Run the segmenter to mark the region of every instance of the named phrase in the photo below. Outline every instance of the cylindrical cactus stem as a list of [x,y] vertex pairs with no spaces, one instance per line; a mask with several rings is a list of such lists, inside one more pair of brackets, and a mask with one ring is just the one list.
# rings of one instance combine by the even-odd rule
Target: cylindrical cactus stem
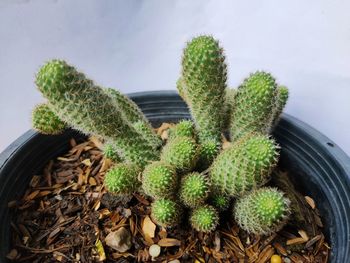
[[235,219],[242,229],[250,233],[261,235],[267,235],[279,231],[286,223],[290,214],[290,200],[286,198],[283,192],[273,188],[264,187],[248,194],[240,198],[235,205],[234,212]]
[[108,191],[114,194],[119,195],[128,195],[132,194],[137,191],[140,185],[138,178],[139,172],[140,174],[140,169],[136,165],[132,164],[124,163],[120,163],[111,168],[106,174],[104,179],[104,183]]
[[277,90],[277,86],[274,78],[268,73],[259,71],[250,75],[242,84],[238,89],[235,97],[234,108],[232,112],[230,128],[231,140],[235,141],[252,132],[259,132],[265,134],[269,132],[275,102],[275,98]]
[[187,137],[195,139],[196,137],[195,131],[194,124],[191,120],[182,120],[179,122],[174,126],[169,129],[169,138],[170,140],[178,137]]
[[162,144],[162,141],[160,137],[156,134],[155,133],[152,128],[149,127],[148,123],[146,123],[142,121],[137,121],[132,124],[136,131],[151,145],[154,149],[158,151]]
[[215,230],[218,224],[219,218],[218,213],[215,208],[209,205],[205,205],[197,208],[193,210],[190,219],[191,224],[194,229],[200,232],[202,232],[206,233],[211,232]]
[[101,88],[97,86],[74,68],[63,61],[57,60],[52,60],[44,65],[37,74],[36,81],[37,86],[44,96],[48,99],[50,108],[58,115],[60,119],[67,123],[71,126],[88,134],[95,134],[107,140],[113,140],[115,146],[123,152],[125,159],[142,166],[146,165],[150,161],[158,159],[158,153],[134,128],[125,118],[123,114],[113,101]]
[[116,106],[124,116],[128,122],[130,122],[139,133],[157,150],[162,143],[160,138],[154,131],[151,125],[145,116],[135,102],[130,99],[119,91],[111,88],[106,88],[108,89],[104,89],[105,93],[112,99]]
[[197,167],[200,170],[204,170],[208,168],[219,153],[221,149],[221,141],[217,140],[217,138],[202,138],[200,141],[200,155]]
[[273,109],[272,119],[271,124],[269,131],[272,132],[273,128],[278,124],[280,117],[281,114],[287,102],[289,95],[289,91],[287,87],[283,86],[279,86],[277,90],[277,94],[275,99],[275,103]]
[[113,142],[108,142],[103,145],[103,153],[105,157],[113,161],[114,162],[119,162],[123,161],[123,160],[118,153],[118,149],[115,148]]
[[272,139],[264,135],[256,134],[250,134],[232,145],[220,153],[213,163],[210,169],[210,177],[213,189],[218,192],[226,194],[235,197],[240,196],[263,185],[269,178],[270,174],[277,163],[279,154],[278,151],[278,147]]
[[199,205],[204,203],[207,198],[209,194],[209,189],[210,187],[208,179],[205,175],[195,172],[188,174],[184,177],[183,177],[181,181],[180,192],[180,198],[183,204],[189,207],[196,207]]
[[58,117],[56,115],[50,108],[48,104],[44,103],[37,105],[34,109],[32,113],[32,127],[40,133],[50,135],[54,135],[62,133],[66,127],[66,124]]
[[179,92],[185,94],[185,99],[190,109],[191,114],[193,118],[200,137],[213,137],[220,140],[221,133],[223,126],[223,119],[224,113],[223,108],[227,76],[225,60],[223,51],[218,42],[213,37],[203,35],[192,39],[187,45],[184,50],[182,61],[182,78],[185,85],[178,85],[178,88],[181,87]]
[[180,216],[182,211],[180,206],[174,201],[169,199],[157,199],[152,203],[151,208],[151,216],[154,221],[159,225],[165,227],[173,227],[177,225],[180,221]]
[[198,160],[199,156],[199,147],[194,139],[186,137],[177,137],[168,141],[163,148],[160,156],[161,160],[175,167],[178,172],[186,172],[192,170],[195,166]]
[[143,172],[142,181],[142,187],[145,193],[150,196],[156,199],[163,198],[172,198],[177,190],[178,180],[177,176],[176,171],[173,167],[161,161],[157,161],[150,164],[146,166]]
[[186,93],[187,95],[186,87],[183,77],[181,77],[177,80],[176,85],[177,89],[180,96],[189,106],[188,98],[187,100],[187,96]]
[[224,118],[223,131],[227,131],[229,129],[231,121],[231,119],[234,108],[235,97],[237,93],[237,90],[232,88],[226,88],[225,91],[225,96],[224,113],[225,111]]

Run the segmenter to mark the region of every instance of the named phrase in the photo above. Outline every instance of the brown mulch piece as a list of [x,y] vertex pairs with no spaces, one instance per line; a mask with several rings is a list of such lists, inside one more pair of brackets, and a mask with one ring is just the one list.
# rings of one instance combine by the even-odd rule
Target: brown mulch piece
[[[19,262],[152,262],[148,248],[155,243],[161,247],[161,253],[153,262],[169,262],[176,259],[182,262],[260,262],[268,262],[273,254],[279,254],[285,262],[327,262],[330,250],[322,231],[322,224],[314,200],[310,197],[305,197],[292,189],[288,194],[299,212],[283,230],[270,236],[260,236],[248,235],[237,226],[229,213],[221,215],[220,227],[214,232],[209,234],[199,233],[193,230],[185,222],[176,228],[166,229],[156,226],[149,217],[151,200],[139,194],[126,198],[119,198],[107,193],[103,185],[103,178],[106,171],[113,163],[109,160],[104,158],[99,148],[101,144],[95,137],[80,143],[71,138],[71,149],[68,153],[49,162],[41,175],[34,175],[22,199],[8,203],[14,215],[11,225],[12,229],[12,249],[6,257]],[[109,247],[104,240],[111,231],[115,231],[123,227],[131,232],[132,246],[127,252],[119,252]],[[277,172],[279,180],[276,184],[282,189],[290,183],[286,173]],[[157,131],[163,138],[167,138],[166,130],[170,125],[164,125]]]

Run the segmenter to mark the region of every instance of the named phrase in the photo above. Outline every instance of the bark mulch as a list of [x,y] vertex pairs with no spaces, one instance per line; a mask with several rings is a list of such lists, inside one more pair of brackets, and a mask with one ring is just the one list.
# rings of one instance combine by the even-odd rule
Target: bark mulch
[[[12,231],[12,248],[7,257],[18,262],[149,262],[172,262],[213,262],[268,262],[273,254],[279,254],[285,262],[327,262],[330,249],[322,232],[323,226],[314,201],[311,197],[301,195],[294,188],[288,178],[288,174],[277,169],[273,183],[288,192],[296,212],[290,222],[283,230],[270,236],[260,236],[248,235],[237,227],[229,212],[221,216],[220,226],[215,232],[208,234],[199,233],[190,229],[186,221],[178,227],[173,229],[158,228],[150,218],[150,200],[139,194],[123,199],[112,196],[104,189],[103,178],[106,171],[113,163],[109,160],[104,158],[100,149],[102,144],[93,137],[79,144],[72,138],[70,142],[72,149],[68,153],[49,162],[41,175],[34,175],[22,199],[13,201],[8,204],[14,215],[11,223]],[[131,237],[131,248],[124,252],[119,252],[107,245],[105,239],[108,233],[124,228]],[[153,259],[148,250],[153,243],[161,246],[161,254]],[[162,138],[166,139],[166,134],[162,133]]]

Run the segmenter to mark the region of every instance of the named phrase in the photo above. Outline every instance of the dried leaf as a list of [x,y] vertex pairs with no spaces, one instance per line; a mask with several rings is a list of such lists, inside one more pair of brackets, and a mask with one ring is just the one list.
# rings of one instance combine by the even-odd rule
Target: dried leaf
[[177,239],[173,238],[165,238],[161,239],[158,243],[159,246],[164,247],[180,246],[181,245],[181,241]]
[[153,239],[155,236],[156,225],[153,223],[149,216],[146,216],[143,221],[142,228],[143,233],[145,238],[148,243],[153,243],[152,237]]

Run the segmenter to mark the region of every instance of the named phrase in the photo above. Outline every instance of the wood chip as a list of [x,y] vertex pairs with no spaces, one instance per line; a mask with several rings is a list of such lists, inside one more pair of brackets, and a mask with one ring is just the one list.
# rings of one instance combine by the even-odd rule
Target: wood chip
[[306,242],[306,240],[305,239],[301,237],[296,237],[298,238],[295,238],[287,240],[286,244],[289,245],[293,245],[302,244]]
[[177,239],[173,238],[165,238],[161,239],[158,243],[159,246],[164,247],[180,246],[181,245],[181,241]]
[[316,207],[315,202],[311,197],[307,196],[305,196],[305,199],[308,204],[309,204],[312,209],[315,209]]

